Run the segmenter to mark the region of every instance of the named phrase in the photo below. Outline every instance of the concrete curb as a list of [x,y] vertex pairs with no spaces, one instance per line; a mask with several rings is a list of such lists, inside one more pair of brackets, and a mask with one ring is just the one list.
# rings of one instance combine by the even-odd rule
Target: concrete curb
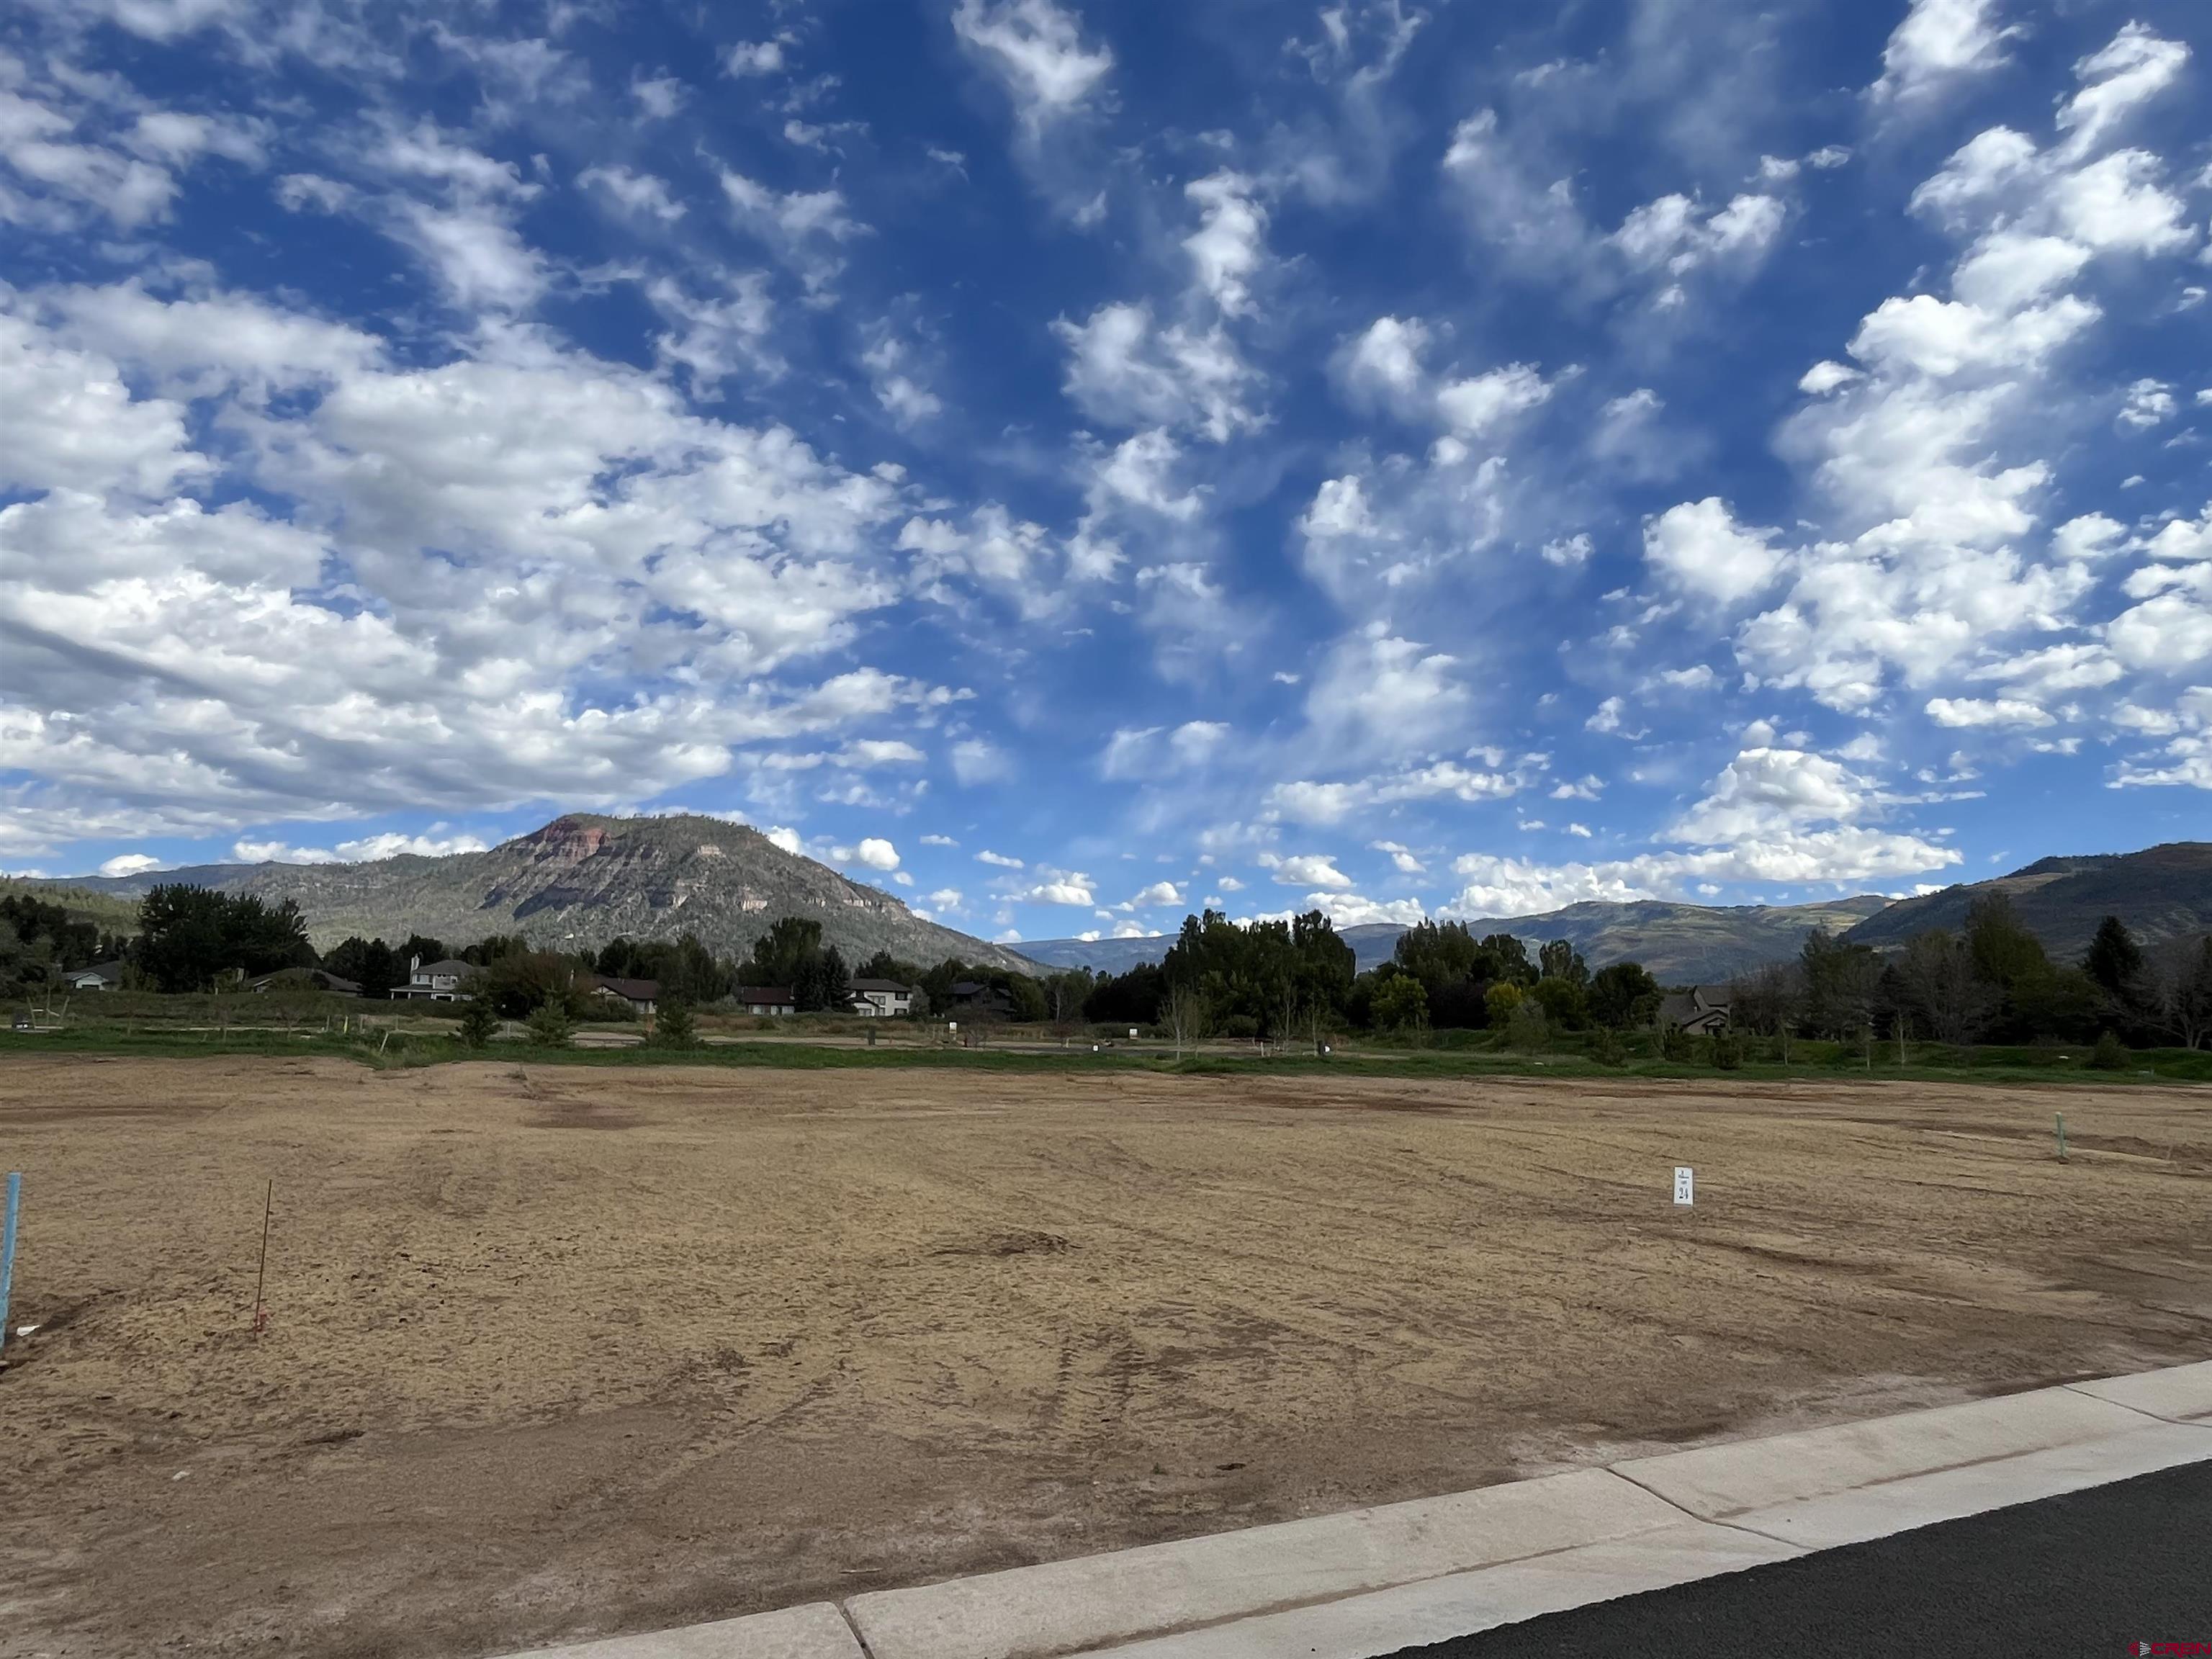
[[746,1619],[512,1657],[515,1659],[1073,1659],[1108,1654],[1127,1659],[1364,1659],[1548,1613],[1686,1583],[2212,1457],[2212,1361],[1826,1428],[1687,1450],[1466,1492],[888,1591]]
[[508,1656],[507,1659],[867,1659],[846,1620],[834,1603],[818,1602],[764,1613],[650,1633],[605,1639]]

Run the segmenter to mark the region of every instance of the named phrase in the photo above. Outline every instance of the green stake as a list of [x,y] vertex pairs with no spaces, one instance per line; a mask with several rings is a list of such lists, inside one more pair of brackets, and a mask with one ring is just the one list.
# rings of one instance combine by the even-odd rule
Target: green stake
[[2057,1153],[2058,1158],[2062,1161],[2065,1161],[2067,1158],[2064,1122],[2063,1114],[2055,1114]]

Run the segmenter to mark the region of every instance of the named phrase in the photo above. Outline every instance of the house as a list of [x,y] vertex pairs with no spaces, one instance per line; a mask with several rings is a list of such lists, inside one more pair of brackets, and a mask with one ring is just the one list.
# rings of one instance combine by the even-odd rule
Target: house
[[264,994],[272,988],[312,988],[342,996],[360,996],[362,988],[357,982],[319,969],[289,968],[246,981],[246,988],[256,994]]
[[64,974],[61,983],[70,991],[88,991],[110,992],[120,988],[125,965],[118,961],[95,964]]
[[1731,1008],[1728,988],[1698,986],[1683,992],[1671,993],[1662,999],[1658,1014],[1662,1027],[1681,1030],[1695,1036],[1717,1035],[1731,1028]]
[[850,982],[852,1012],[865,1017],[894,1018],[910,1015],[921,994],[918,988],[885,979],[856,978]]
[[793,1015],[797,1012],[794,995],[790,988],[738,986],[733,991],[733,1000],[741,1011],[750,1015],[774,1016]]
[[1003,988],[986,982],[963,980],[955,982],[950,988],[949,994],[955,1012],[971,1018],[1010,1018],[1014,1012],[1012,994]]
[[659,994],[658,981],[651,980],[621,978],[593,974],[580,975],[579,981],[580,988],[594,996],[626,1002],[634,1012],[641,1017],[653,1013]]
[[392,988],[389,994],[394,1000],[419,1000],[451,1001],[471,1000],[471,995],[464,988],[465,981],[483,971],[477,966],[452,958],[424,965],[418,957],[410,960],[408,983]]

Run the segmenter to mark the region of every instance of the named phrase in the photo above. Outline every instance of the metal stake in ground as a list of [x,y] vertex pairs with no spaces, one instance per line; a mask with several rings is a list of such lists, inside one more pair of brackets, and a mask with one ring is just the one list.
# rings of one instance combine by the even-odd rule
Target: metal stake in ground
[[21,1206],[21,1174],[13,1171],[7,1176],[4,1222],[0,1224],[0,1348],[4,1348],[11,1331],[8,1322],[17,1237],[18,1219]]
[[264,1198],[264,1217],[261,1241],[259,1266],[257,1277],[257,1288],[253,1317],[253,1328],[258,1337],[265,1327],[266,1315],[264,1302],[267,1250],[270,1214],[273,1206],[273,1178],[268,1184]]
[[2055,1114],[2057,1156],[2060,1161],[2065,1161],[2067,1158],[2064,1122],[2063,1114]]

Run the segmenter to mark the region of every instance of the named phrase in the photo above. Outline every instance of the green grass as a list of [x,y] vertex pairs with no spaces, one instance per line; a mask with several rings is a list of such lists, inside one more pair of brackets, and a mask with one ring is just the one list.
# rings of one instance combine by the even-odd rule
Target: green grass
[[238,1054],[338,1057],[383,1070],[474,1060],[611,1068],[672,1065],[716,1068],[849,1069],[919,1068],[1046,1073],[1105,1069],[1189,1075],[1344,1075],[1425,1079],[1504,1076],[1623,1077],[1765,1081],[1787,1079],[2100,1085],[2212,1082],[2212,1054],[2175,1049],[2132,1050],[2122,1072],[2095,1072],[2087,1067],[2088,1048],[1920,1048],[1903,1067],[1878,1044],[1870,1070],[1860,1048],[1835,1043],[1796,1042],[1787,1066],[1768,1054],[1724,1072],[1705,1061],[1671,1062],[1638,1052],[1620,1066],[1602,1066],[1563,1040],[1558,1051],[1528,1054],[1460,1042],[1437,1047],[1360,1045],[1324,1059],[1304,1054],[1261,1057],[1208,1053],[1179,1060],[1157,1051],[1070,1049],[1027,1053],[993,1048],[833,1047],[796,1042],[733,1042],[680,1050],[646,1047],[556,1049],[507,1040],[471,1050],[449,1033],[400,1031],[345,1035],[248,1028],[200,1031],[100,1022],[55,1031],[0,1033],[0,1054],[71,1054],[185,1059]]

